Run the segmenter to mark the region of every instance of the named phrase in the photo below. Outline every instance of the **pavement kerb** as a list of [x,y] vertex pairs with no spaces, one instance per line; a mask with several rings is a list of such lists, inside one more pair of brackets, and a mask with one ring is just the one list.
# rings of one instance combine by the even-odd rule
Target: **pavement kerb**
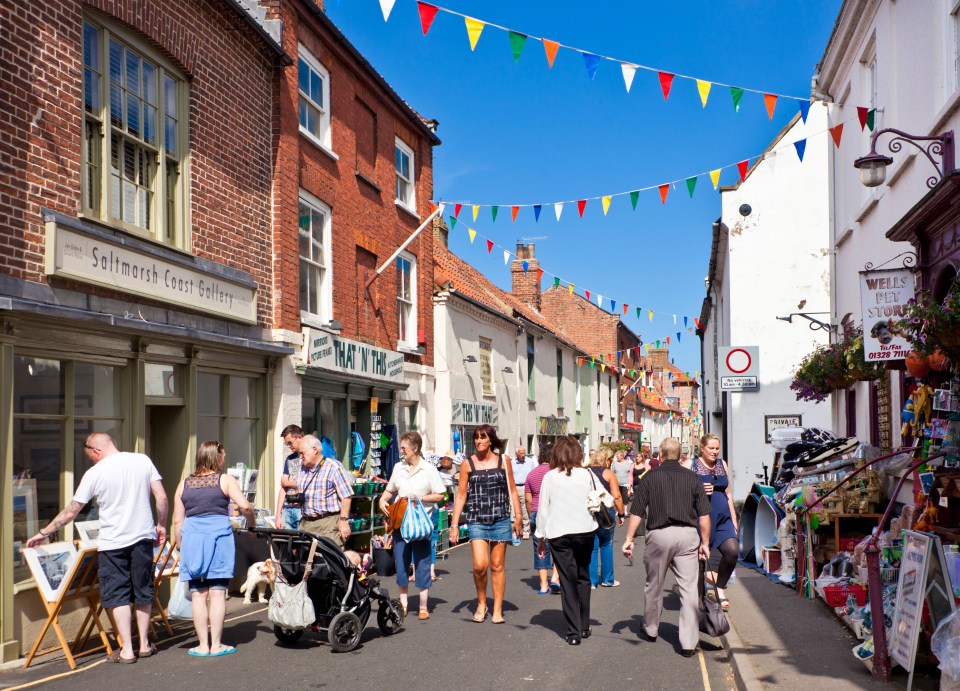
[[765,688],[757,676],[754,668],[748,656],[743,651],[745,646],[736,629],[734,618],[728,613],[727,617],[730,624],[730,629],[728,633],[720,637],[721,642],[725,650],[729,653],[730,663],[733,669],[738,689],[742,691],[761,691]]

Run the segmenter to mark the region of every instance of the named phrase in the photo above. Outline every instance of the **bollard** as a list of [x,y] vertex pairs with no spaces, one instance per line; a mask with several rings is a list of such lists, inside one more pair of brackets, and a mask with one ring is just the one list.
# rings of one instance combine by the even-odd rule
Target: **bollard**
[[867,544],[865,550],[868,572],[868,586],[874,647],[872,678],[877,681],[887,682],[891,681],[891,668],[887,644],[879,558],[880,553],[875,536]]

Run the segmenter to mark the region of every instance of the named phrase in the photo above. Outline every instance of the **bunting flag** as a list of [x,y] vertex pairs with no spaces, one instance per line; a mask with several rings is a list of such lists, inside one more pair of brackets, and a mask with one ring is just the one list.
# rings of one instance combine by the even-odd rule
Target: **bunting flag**
[[511,214],[512,222],[515,222],[519,211],[519,206],[515,205],[511,207]]
[[561,215],[563,209],[564,203],[560,202],[554,204],[556,218],[559,223]]
[[621,63],[621,69],[627,93],[629,94],[636,71],[636,66],[629,63]]
[[799,159],[802,163],[805,150],[806,143],[806,139],[802,139],[794,142],[794,146],[796,150]]
[[505,265],[509,263],[510,259],[510,254],[508,250],[504,250],[503,253],[504,263]]
[[777,151],[769,151],[764,156],[764,160],[766,161],[771,174],[773,174],[775,167],[777,156]]
[[587,203],[585,199],[577,200],[577,205],[580,218],[582,218],[586,204]]
[[593,80],[595,76],[600,63],[601,57],[595,54],[584,52],[582,53],[586,70],[590,80]]
[[597,303],[598,305],[602,310],[603,296],[598,294],[597,297]]
[[681,332],[677,331],[676,336],[678,343],[680,342],[681,338]]
[[765,105],[768,115],[769,119],[772,121],[778,98],[777,95],[769,93],[765,93],[763,97]]
[[454,209],[455,207],[454,213],[454,217],[458,219],[460,213],[462,208],[462,204],[458,203],[456,203]]
[[674,77],[673,74],[660,71],[658,75],[665,102],[668,99]]
[[684,316],[683,319],[684,327],[686,328],[688,324],[688,320],[687,316]]
[[560,44],[551,40],[543,39],[542,40],[549,68],[552,69]]
[[554,277],[554,289],[559,289],[560,282],[560,278],[558,277]]
[[492,251],[494,245],[493,241],[489,240],[486,241],[488,254],[490,254]]
[[604,216],[606,216],[610,206],[611,198],[610,194],[601,198],[603,213]]
[[449,219],[450,225],[450,230],[454,230],[458,221],[456,217],[450,215]]
[[497,217],[499,207],[497,206],[492,206],[491,208],[492,222],[496,223],[495,222]]
[[424,2],[418,1],[418,11],[424,36],[426,36],[434,20],[439,9],[438,7]]
[[584,290],[585,295],[588,302],[591,300],[591,294],[589,290]]
[[641,307],[636,307],[636,316],[638,320],[641,318],[641,311],[642,311]]
[[630,194],[631,205],[633,210],[636,210],[637,203],[639,196],[639,191],[631,191]]
[[717,190],[720,176],[721,172],[721,169],[718,169],[710,171],[709,176],[713,185],[714,189]]
[[868,111],[866,119],[866,125],[870,130],[872,132],[875,126],[875,118],[876,110],[875,108]]
[[539,268],[537,270],[537,274],[538,284],[541,282],[544,274],[544,270]]
[[698,92],[701,100],[702,108],[706,107],[707,102],[712,84],[711,82],[697,79],[696,82]]
[[515,63],[518,62],[527,38],[525,34],[510,30],[508,33]]
[[798,105],[801,117],[804,124],[806,124],[807,117],[809,112],[810,104],[811,104],[810,100],[803,100],[798,100]]
[[839,148],[841,143],[841,139],[843,130],[843,123],[841,123],[829,129],[831,136],[836,147]]
[[533,208],[535,217],[535,222],[538,222],[542,208],[542,205],[538,204],[535,204]]
[[659,191],[662,205],[665,205],[666,200],[669,190],[669,184],[663,184],[659,186]]
[[739,112],[741,100],[744,93],[744,89],[737,87],[731,86],[730,89],[731,95],[733,102],[735,113]]
[[472,205],[472,211],[473,221],[476,222],[477,220],[480,207],[479,205]]
[[694,192],[696,185],[697,181],[697,177],[695,176],[686,179],[686,183],[688,190],[690,198],[693,198]]
[[738,171],[740,175],[741,182],[745,181],[745,176],[748,170],[748,160],[743,160],[737,164]]
[[[616,301],[611,299],[611,312],[616,312]],[[619,360],[619,352],[617,356]]]
[[629,307],[630,306],[626,303],[624,303],[622,307],[624,317],[625,315],[626,317]]
[[572,295],[574,291],[574,285],[573,283],[569,283],[568,286],[569,294]]
[[473,229],[468,227],[468,231],[470,239],[471,244],[473,243],[477,234],[477,232]]
[[485,25],[483,22],[469,17],[465,17],[464,20],[470,44],[471,51],[474,51],[479,39]]
[[648,315],[651,322],[653,321],[653,311],[651,310],[649,310]]
[[389,20],[389,16],[395,3],[395,0],[380,0],[380,4],[384,19],[385,22]]
[[862,132],[866,126],[867,122],[867,115],[870,109],[863,107],[857,107],[858,118],[861,128]]
[[520,263],[522,263],[522,268],[524,273],[528,273],[529,265],[528,261],[524,260]]

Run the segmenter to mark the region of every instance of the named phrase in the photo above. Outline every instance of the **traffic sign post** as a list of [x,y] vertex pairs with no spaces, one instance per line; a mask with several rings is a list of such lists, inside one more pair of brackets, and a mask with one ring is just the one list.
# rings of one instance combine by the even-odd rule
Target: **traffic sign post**
[[733,392],[756,391],[759,387],[759,346],[732,346],[718,348],[718,376],[720,384],[720,390]]

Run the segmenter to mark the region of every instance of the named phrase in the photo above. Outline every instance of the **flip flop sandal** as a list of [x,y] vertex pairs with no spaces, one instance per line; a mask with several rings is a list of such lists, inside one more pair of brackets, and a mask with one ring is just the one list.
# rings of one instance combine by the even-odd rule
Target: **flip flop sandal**
[[216,657],[228,655],[238,652],[236,646],[225,646],[223,650],[215,653],[212,652],[207,655],[207,657]]
[[208,657],[210,653],[200,653],[198,648],[195,648],[188,650],[188,655],[199,657]]
[[121,657],[121,650],[117,649],[108,654],[106,657],[107,662],[113,663],[126,664],[133,664],[137,662],[137,658],[135,657],[127,659]]
[[720,605],[723,611],[729,611],[730,607],[730,603],[727,599],[723,598],[721,598],[720,603]]
[[478,623],[482,623],[485,619],[489,611],[485,609],[483,610],[477,610],[473,616],[471,621]]
[[141,659],[151,657],[157,654],[158,651],[155,645],[151,644],[149,650],[146,652],[139,652],[137,656]]
[[552,592],[550,588],[549,587],[545,590],[541,590],[539,589],[536,591],[538,595],[544,595],[549,594]]
[[491,622],[494,624],[502,624],[506,623],[504,617],[500,616],[499,618],[495,617],[491,617]]
[[420,608],[418,616],[419,620],[426,620],[430,618],[430,614],[427,608]]
[[550,590],[554,593],[560,593],[561,589],[560,583],[552,582],[549,584]]

